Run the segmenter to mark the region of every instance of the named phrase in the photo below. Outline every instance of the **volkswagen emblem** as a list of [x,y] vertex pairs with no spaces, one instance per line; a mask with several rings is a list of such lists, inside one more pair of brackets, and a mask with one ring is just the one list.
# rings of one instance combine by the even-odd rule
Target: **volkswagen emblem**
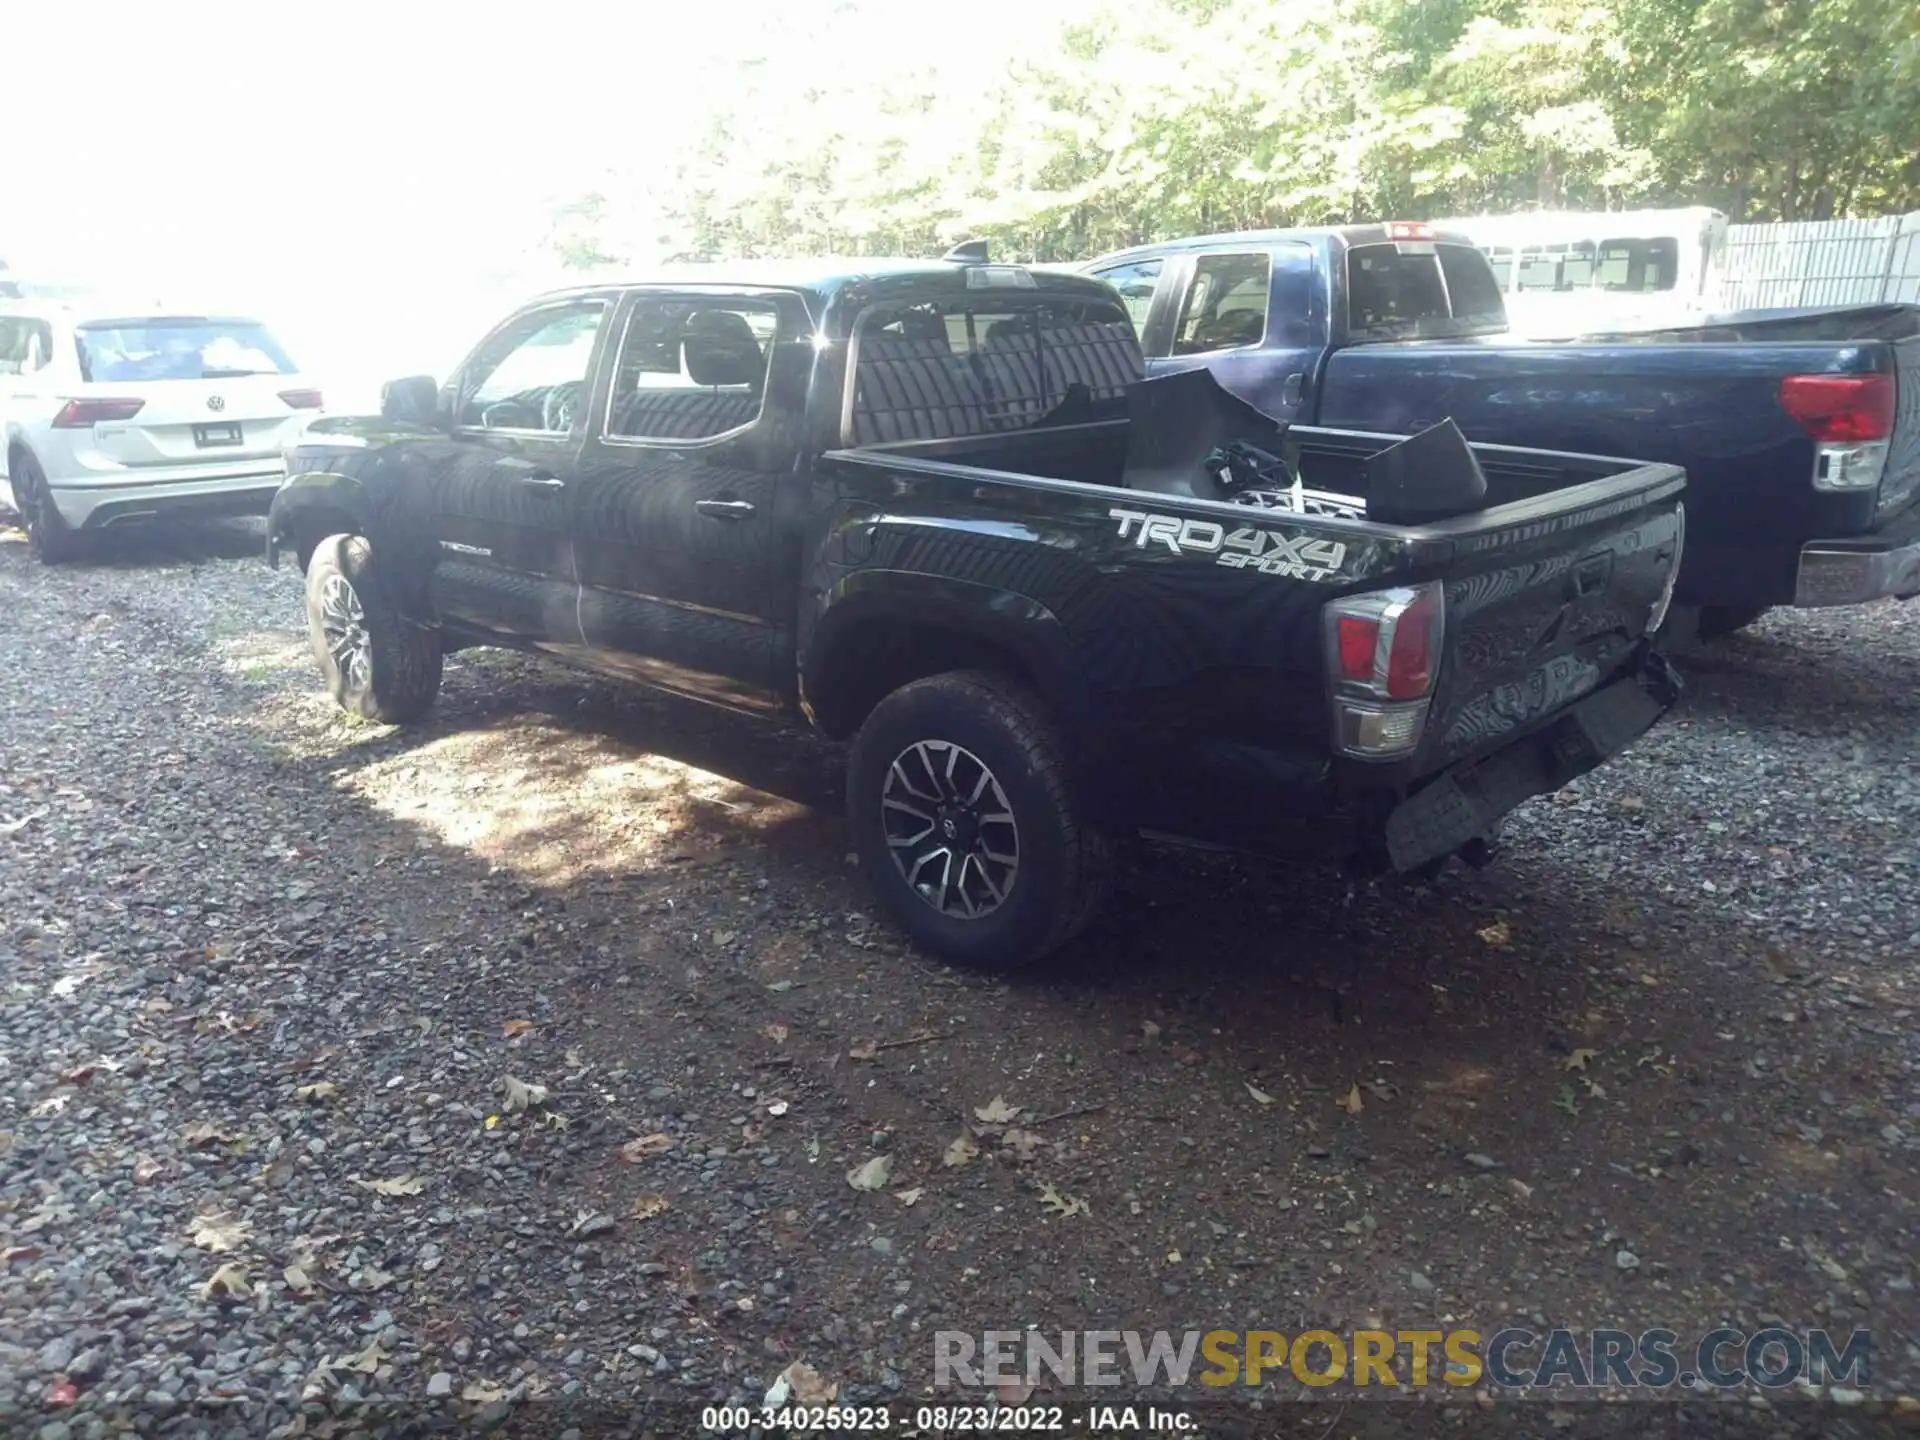
[[210,411],[218,412],[223,410],[225,405],[224,397],[218,395],[213,395],[208,397],[206,404]]

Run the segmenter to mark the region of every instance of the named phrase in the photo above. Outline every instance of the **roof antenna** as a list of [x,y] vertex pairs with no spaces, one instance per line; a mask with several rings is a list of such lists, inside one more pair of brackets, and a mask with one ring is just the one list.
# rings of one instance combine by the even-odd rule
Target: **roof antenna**
[[943,257],[946,261],[965,264],[985,264],[989,262],[989,242],[983,238],[976,238],[957,245]]

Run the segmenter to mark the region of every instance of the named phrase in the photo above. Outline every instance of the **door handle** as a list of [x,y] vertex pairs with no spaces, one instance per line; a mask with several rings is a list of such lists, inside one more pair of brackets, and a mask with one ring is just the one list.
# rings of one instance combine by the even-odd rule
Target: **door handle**
[[565,488],[565,481],[548,474],[539,473],[520,477],[520,483],[528,487],[548,491],[557,491]]
[[734,499],[702,499],[695,502],[695,509],[701,514],[724,519],[744,519],[753,515],[757,508],[750,502]]

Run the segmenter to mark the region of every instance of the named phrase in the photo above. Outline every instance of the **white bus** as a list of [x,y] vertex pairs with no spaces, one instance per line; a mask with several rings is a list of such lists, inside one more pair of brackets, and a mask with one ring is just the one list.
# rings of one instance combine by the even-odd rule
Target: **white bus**
[[1503,291],[1512,333],[1523,337],[1554,338],[1594,331],[1651,328],[1682,324],[1714,307],[1720,263],[1727,243],[1728,216],[1707,207],[1685,209],[1606,212],[1549,212],[1440,219],[1433,226],[1465,232],[1488,255]]

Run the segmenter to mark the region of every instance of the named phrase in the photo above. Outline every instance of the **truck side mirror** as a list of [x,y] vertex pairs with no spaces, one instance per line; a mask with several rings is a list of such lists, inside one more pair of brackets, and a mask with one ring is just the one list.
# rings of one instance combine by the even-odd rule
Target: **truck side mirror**
[[432,427],[437,424],[439,389],[431,376],[417,375],[385,382],[381,390],[381,415],[386,420]]

